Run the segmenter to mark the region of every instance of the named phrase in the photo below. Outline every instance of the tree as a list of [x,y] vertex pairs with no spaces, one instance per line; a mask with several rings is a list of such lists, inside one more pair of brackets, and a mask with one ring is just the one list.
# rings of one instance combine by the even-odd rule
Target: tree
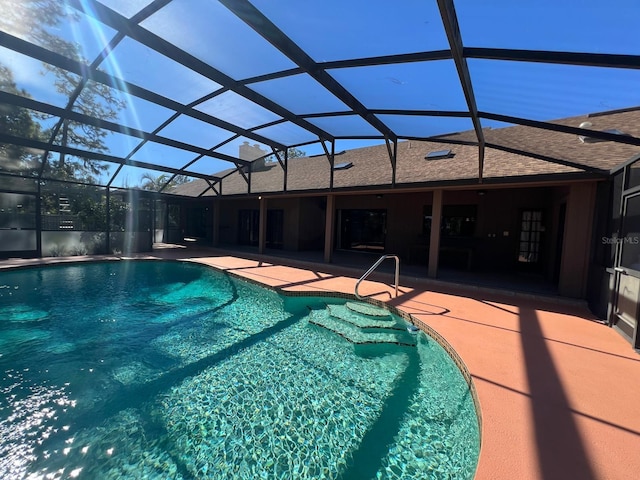
[[294,147],[289,147],[287,150],[288,155],[288,159],[305,157],[306,156],[306,152]]
[[[297,148],[293,147],[287,147],[287,155],[288,159],[299,158],[307,156],[305,152]],[[271,155],[265,158],[265,163],[273,162],[277,162],[275,155]],[[282,152],[278,152],[282,160],[284,157]]]
[[[126,108],[126,103],[115,96],[113,91],[106,85],[89,80],[82,88],[74,103],[74,110],[88,116],[105,120],[117,120],[119,111]],[[58,133],[57,142],[63,146],[76,145],[93,152],[107,152],[108,148],[104,141],[108,132],[95,126],[64,120]],[[81,80],[74,74],[63,69],[56,68],[45,64],[45,69],[51,71],[56,77],[55,86],[57,91],[69,98],[73,96],[78,88]],[[97,175],[109,167],[89,162],[85,159],[80,159],[81,163],[76,159],[73,166],[76,171],[84,171],[92,175]],[[59,167],[64,167],[66,160],[65,155],[60,155]],[[73,56],[74,52],[70,50],[69,54]]]
[[141,177],[142,182],[141,187],[143,190],[156,191],[164,190],[162,191],[170,190],[178,186],[189,182],[189,178],[184,175],[179,175],[171,176],[167,174],[162,174],[155,176],[149,173],[144,173]]
[[0,29],[18,37],[46,47],[53,47],[52,50],[57,51],[58,42],[65,42],[50,31],[49,27],[59,26],[62,22],[78,21],[79,14],[67,6],[65,1],[55,0],[3,0],[3,13],[0,17]]
[[[287,155],[288,159],[298,158],[305,157],[306,153],[298,148],[292,147],[287,147]],[[271,166],[277,161],[277,157],[274,155],[265,156],[262,162],[263,169],[265,165],[269,168]],[[278,152],[283,161],[283,152]],[[255,165],[254,166],[254,170],[256,170]]]
[[[27,109],[15,105],[4,104],[0,106],[0,131],[4,133],[18,137],[41,140],[46,136],[46,131],[42,130],[39,123],[35,121]],[[0,169],[15,173],[33,172],[37,169],[40,159],[38,154],[27,148],[11,144],[0,144]],[[6,66],[0,63],[0,90],[17,95],[29,97],[28,93],[23,89],[19,89],[14,81],[12,71]]]
[[[62,30],[62,25],[76,23],[80,18],[80,13],[60,0],[5,0],[6,5],[0,18],[0,29],[84,64],[91,63],[82,56],[79,44],[61,37],[58,32]],[[116,120],[119,111],[126,107],[125,102],[121,99],[106,85],[91,81],[86,82],[79,76],[63,69],[43,63],[44,73],[51,72],[56,78],[54,85],[57,91],[70,99],[77,95],[73,103],[74,110],[92,117],[107,120]],[[76,180],[89,183],[97,183],[97,177],[109,168],[108,166],[85,158],[71,157],[61,154],[58,158],[44,158],[49,164],[46,170],[47,175],[63,180]],[[56,135],[56,143],[65,146],[72,145],[93,152],[105,153],[109,150],[105,142],[107,132],[95,126],[62,120]],[[38,114],[36,118],[45,118]]]

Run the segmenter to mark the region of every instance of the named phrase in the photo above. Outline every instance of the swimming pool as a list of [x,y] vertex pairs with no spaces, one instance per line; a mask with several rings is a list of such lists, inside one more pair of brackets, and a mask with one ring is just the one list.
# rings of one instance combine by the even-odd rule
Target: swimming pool
[[357,479],[376,478],[400,479],[472,479],[479,451],[478,421],[468,384],[443,348],[426,334],[409,335],[401,318],[381,316],[378,310],[367,311],[340,298],[286,297],[204,266],[179,262],[119,261],[23,269],[0,273],[0,478],[174,479],[207,478]]

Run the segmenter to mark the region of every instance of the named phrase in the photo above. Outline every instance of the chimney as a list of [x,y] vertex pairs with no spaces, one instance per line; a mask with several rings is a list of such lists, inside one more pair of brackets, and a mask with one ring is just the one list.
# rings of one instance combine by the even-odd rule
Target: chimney
[[267,152],[262,150],[258,144],[250,145],[248,141],[244,141],[239,147],[239,159],[244,160],[252,161],[267,154]]
[[248,141],[244,141],[239,147],[239,159],[253,162],[252,165],[252,170],[257,171],[264,170],[268,168],[265,163],[265,159],[255,160],[264,156],[269,152],[262,150],[259,144],[250,145]]

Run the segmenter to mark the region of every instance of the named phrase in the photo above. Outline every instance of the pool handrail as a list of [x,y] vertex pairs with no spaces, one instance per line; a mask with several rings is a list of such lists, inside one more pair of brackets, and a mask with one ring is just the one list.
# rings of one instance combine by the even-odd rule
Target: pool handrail
[[395,296],[398,297],[399,273],[399,258],[397,255],[389,254],[385,254],[378,259],[360,278],[357,282],[355,286],[354,293],[357,299],[362,299],[363,297],[359,295],[358,290],[360,283],[368,276],[385,260],[389,258],[395,259]]

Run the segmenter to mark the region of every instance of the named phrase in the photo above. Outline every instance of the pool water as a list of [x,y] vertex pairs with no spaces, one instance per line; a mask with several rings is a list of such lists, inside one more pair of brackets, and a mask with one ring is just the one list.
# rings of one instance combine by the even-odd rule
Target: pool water
[[[445,351],[425,333],[407,334],[404,321],[396,317],[382,319],[345,309],[345,300],[313,297],[286,297],[204,266],[179,262],[116,261],[23,269],[0,273],[0,478],[177,479],[473,479],[479,450],[478,422],[468,385]],[[334,326],[339,309],[361,324],[343,330]],[[393,328],[382,333],[377,324],[387,321]]]

